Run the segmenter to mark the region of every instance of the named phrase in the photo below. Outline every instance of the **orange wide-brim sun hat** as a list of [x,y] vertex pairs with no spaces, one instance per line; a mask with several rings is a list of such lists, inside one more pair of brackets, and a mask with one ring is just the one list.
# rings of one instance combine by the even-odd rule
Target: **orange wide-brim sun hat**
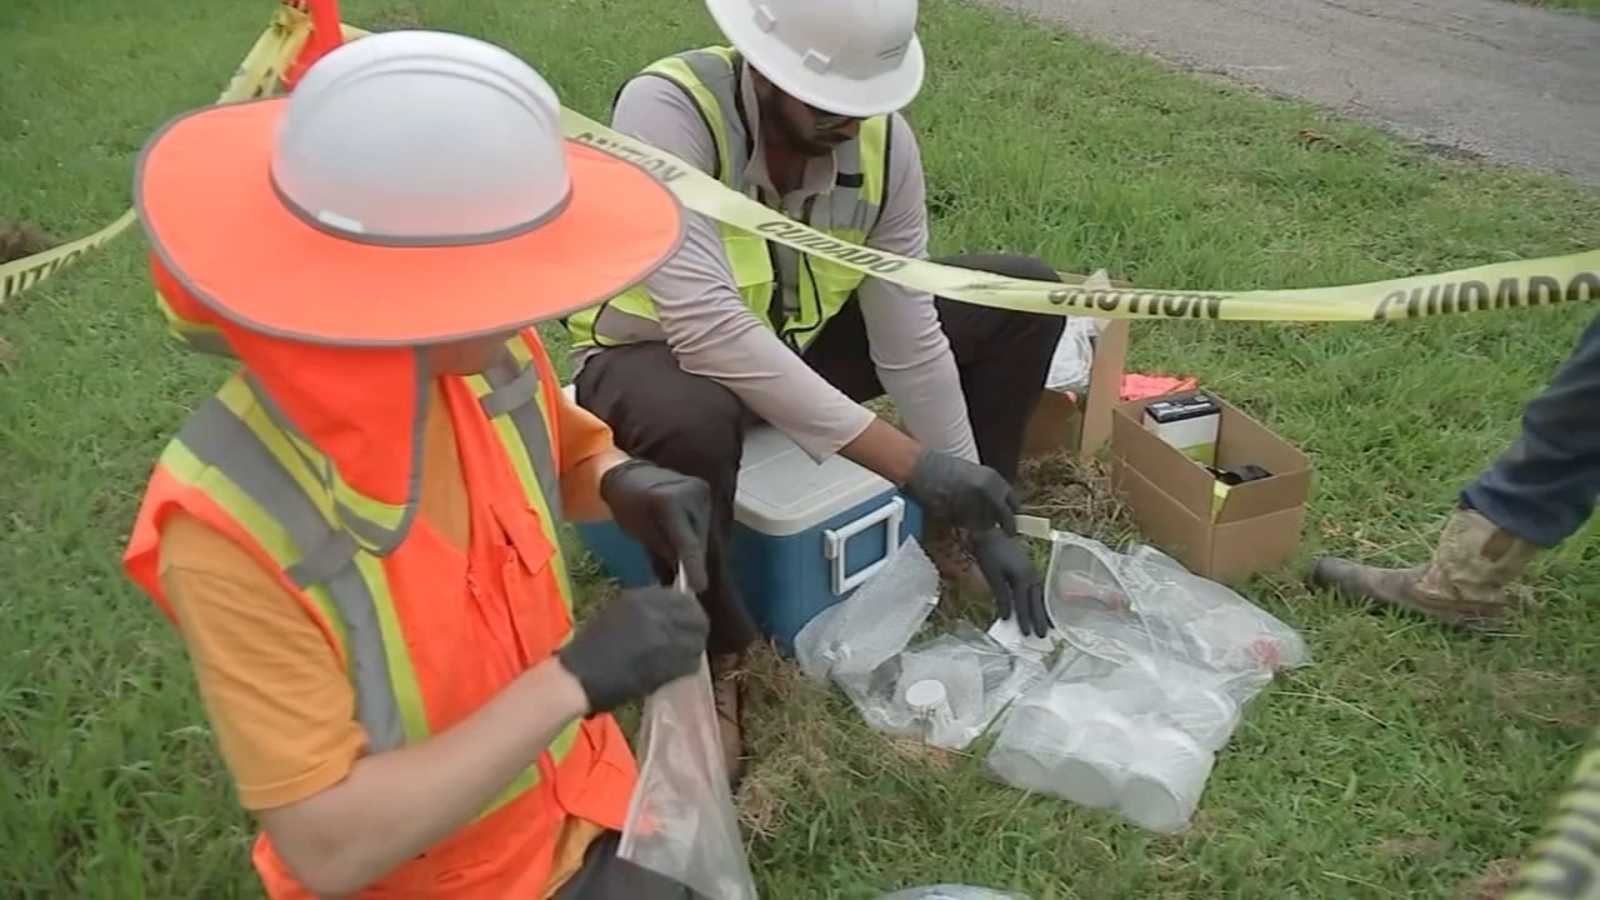
[[290,101],[285,97],[212,107],[180,115],[157,132],[140,153],[135,188],[136,210],[158,260],[194,298],[234,325],[260,334],[309,343],[344,346],[417,346],[501,334],[593,306],[643,280],[675,252],[683,237],[683,209],[669,190],[639,166],[591,147],[565,141],[571,195],[560,211],[526,232],[482,243],[441,246],[397,246],[358,242],[311,225],[282,201],[271,178],[271,158],[279,125]]

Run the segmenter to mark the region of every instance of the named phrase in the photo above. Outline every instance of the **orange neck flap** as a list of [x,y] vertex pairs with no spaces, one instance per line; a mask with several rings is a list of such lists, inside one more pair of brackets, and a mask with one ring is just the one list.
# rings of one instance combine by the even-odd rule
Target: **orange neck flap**
[[[250,331],[223,317],[191,295],[152,254],[153,276],[172,329],[181,339],[193,334],[206,334],[205,349],[218,353],[221,337],[229,354],[242,364],[243,372],[279,427],[313,447],[333,470],[318,473],[326,486],[342,482],[345,493],[354,492],[363,502],[349,504],[363,509],[389,508],[397,512],[391,522],[393,534],[370,549],[388,553],[407,530],[418,496],[421,467],[422,437],[430,394],[425,353],[416,348],[343,347],[303,343]],[[203,346],[197,341],[186,341],[192,348]]]

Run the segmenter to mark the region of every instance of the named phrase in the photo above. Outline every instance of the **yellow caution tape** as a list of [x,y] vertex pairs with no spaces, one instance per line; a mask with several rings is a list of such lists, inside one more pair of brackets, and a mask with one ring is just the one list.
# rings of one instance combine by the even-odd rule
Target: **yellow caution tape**
[[1547,824],[1507,896],[1507,900],[1600,900],[1600,746],[1591,745],[1580,761],[1569,781],[1568,789],[1559,802],[1556,814]]
[[83,255],[104,245],[127,229],[136,219],[136,213],[130,208],[113,222],[91,235],[60,245],[42,253],[32,255],[0,265],[0,304],[47,279],[62,270],[76,263]]
[[1198,319],[1233,321],[1322,321],[1383,320],[1532,307],[1600,299],[1600,249],[1561,257],[1496,264],[1445,273],[1340,287],[1232,292],[1135,289],[1100,289],[993,275],[900,256],[842,241],[794,221],[730,188],[668,153],[628,137],[564,107],[562,124],[568,137],[638,163],[672,191],[687,208],[797,250],[826,258],[868,275],[958,301],[1034,313],[1115,318]]
[[[1339,287],[1235,292],[1097,288],[1004,277],[895,255],[838,240],[797,222],[733,190],[670,154],[621,134],[570,109],[561,110],[565,135],[640,165],[674,193],[688,209],[808,254],[824,257],[868,275],[963,302],[1036,313],[1136,319],[1198,319],[1232,321],[1340,321],[1409,319],[1474,312],[1528,308],[1600,299],[1600,249],[1561,257],[1502,263],[1444,273]],[[309,18],[297,9],[281,9],[224,96],[224,100],[256,96],[291,59],[311,30]],[[126,228],[132,220],[131,212],[94,236],[0,268],[6,288],[1,300],[44,279]],[[343,37],[351,41],[371,33],[345,24]]]
[[[304,13],[286,7],[281,9],[241,63],[218,99],[219,104],[256,98],[271,92],[278,83],[282,72],[293,60],[309,35],[309,20]],[[0,305],[76,263],[86,255],[120,235],[136,221],[136,211],[129,209],[113,222],[91,235],[60,245],[49,250],[0,265]]]
[[[1600,249],[1566,256],[1490,265],[1446,273],[1331,288],[1231,292],[1096,288],[1006,277],[904,257],[839,240],[795,221],[730,188],[665,151],[628,137],[565,107],[562,111],[563,130],[569,139],[599,148],[644,167],[693,211],[811,255],[824,257],[868,275],[961,302],[1035,313],[1120,318],[1298,321],[1388,320],[1541,306],[1600,299]],[[346,35],[356,38],[368,32],[346,26]]]

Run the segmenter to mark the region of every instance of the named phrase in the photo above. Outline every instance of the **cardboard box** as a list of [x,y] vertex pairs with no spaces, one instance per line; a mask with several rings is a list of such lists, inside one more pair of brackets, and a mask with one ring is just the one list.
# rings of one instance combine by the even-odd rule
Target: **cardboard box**
[[[1065,452],[1073,453],[1081,461],[1090,460],[1111,437],[1113,411],[1120,400],[1120,391],[1126,367],[1130,324],[1128,319],[1112,319],[1098,336],[1092,339],[1093,352],[1088,389],[1075,399],[1057,391],[1044,390],[1025,432],[1023,448],[1023,457],[1039,457]],[[1065,284],[1080,284],[1092,277],[1069,273],[1059,273]],[[1114,288],[1129,288],[1130,283],[1111,279],[1109,283]]]
[[1238,581],[1256,573],[1277,568],[1294,556],[1300,543],[1312,478],[1308,457],[1214,393],[1206,391],[1222,408],[1215,465],[1223,469],[1255,463],[1273,475],[1233,486],[1218,500],[1217,480],[1212,473],[1144,427],[1144,407],[1157,400],[1196,395],[1200,391],[1189,391],[1121,404],[1114,410],[1112,432],[1113,488],[1128,503],[1134,519],[1148,540],[1196,573],[1220,581]]

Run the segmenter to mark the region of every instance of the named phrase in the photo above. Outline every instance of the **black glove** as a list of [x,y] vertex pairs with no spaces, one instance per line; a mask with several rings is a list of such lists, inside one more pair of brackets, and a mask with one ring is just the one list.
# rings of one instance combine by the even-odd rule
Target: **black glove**
[[972,533],[970,540],[972,552],[994,596],[999,618],[1009,618],[1014,610],[1022,634],[1043,637],[1048,634],[1051,624],[1045,607],[1042,583],[1020,539],[1006,535],[995,529]]
[[906,495],[920,506],[926,515],[960,529],[976,532],[998,527],[1007,535],[1016,535],[1016,516],[1020,509],[1011,485],[993,469],[944,452],[924,450],[904,488]]
[[666,587],[652,586],[623,592],[607,603],[557,654],[562,665],[578,680],[588,698],[590,715],[607,712],[626,702],[646,696],[661,686],[696,671],[704,651],[710,623],[694,595]]
[[710,488],[703,480],[675,472],[639,459],[631,459],[612,468],[602,477],[599,490],[614,519],[623,530],[642,543],[651,557],[657,579],[664,583],[675,583],[679,565],[684,569],[691,591],[702,592],[707,586],[706,557],[711,508]]

